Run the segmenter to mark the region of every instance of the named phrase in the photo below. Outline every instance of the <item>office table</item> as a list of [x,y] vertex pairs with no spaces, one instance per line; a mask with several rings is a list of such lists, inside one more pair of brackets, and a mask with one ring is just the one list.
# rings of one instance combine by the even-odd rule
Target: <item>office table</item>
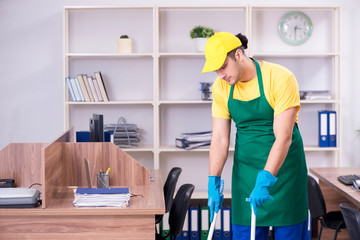
[[311,173],[319,179],[319,184],[322,190],[328,211],[339,211],[338,205],[342,202],[346,202],[353,206],[353,207],[360,208],[360,193],[352,189],[352,186],[345,185],[337,180],[337,177],[341,175],[360,174],[360,167],[331,167],[327,168],[310,168],[309,172]]
[[160,170],[153,170],[154,181],[150,183],[150,187],[136,186],[130,188],[130,193],[144,195],[130,198],[130,206],[126,208],[96,207],[74,207],[72,202],[74,198],[73,189],[69,188],[62,191],[56,196],[56,200],[49,204],[45,209],[40,207],[36,208],[18,209],[0,209],[0,239],[9,240],[17,239],[52,240],[59,239],[63,240],[68,239],[82,239],[86,240],[97,239],[155,239],[155,214],[164,214],[163,184],[161,178]]

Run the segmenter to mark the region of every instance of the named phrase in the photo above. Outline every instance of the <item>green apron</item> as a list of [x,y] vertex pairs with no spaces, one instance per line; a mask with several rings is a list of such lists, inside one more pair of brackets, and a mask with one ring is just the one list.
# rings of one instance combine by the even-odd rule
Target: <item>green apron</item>
[[[273,128],[274,111],[268,102],[264,94],[261,70],[259,64],[253,59],[251,59],[255,62],[258,82],[260,93],[260,97],[254,99],[249,101],[244,101],[233,99],[233,92],[234,86],[231,87],[228,103],[228,108],[232,118],[236,125],[237,130],[232,177],[232,222],[236,224],[250,226],[251,222],[251,211],[249,203],[244,200],[249,197],[255,185],[258,171],[264,169],[268,156],[275,139]],[[285,160],[277,175],[278,179],[274,186],[269,189],[270,194],[275,200],[269,200],[263,205],[257,209],[257,215],[256,222],[257,226],[284,226],[296,224],[306,220],[308,215],[307,194],[307,169],[302,139],[297,124],[295,124],[293,129],[292,142]]]

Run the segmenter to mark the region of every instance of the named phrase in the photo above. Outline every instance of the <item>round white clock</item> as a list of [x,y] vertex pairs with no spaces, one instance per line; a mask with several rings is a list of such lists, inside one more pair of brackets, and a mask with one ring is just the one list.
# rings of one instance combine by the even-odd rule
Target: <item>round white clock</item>
[[295,12],[290,12],[284,15],[281,19],[279,23],[278,29],[280,34],[281,39],[285,42],[291,45],[298,45],[302,44],[307,41],[310,37],[312,33],[312,23],[309,17],[303,13],[302,12],[294,11]]

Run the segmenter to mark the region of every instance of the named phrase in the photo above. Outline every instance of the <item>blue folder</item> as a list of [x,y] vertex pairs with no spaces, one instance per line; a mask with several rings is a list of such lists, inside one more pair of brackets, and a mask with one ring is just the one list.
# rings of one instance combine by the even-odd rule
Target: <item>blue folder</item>
[[326,111],[320,111],[318,112],[319,120],[319,147],[328,147],[329,145],[328,128],[328,112]]
[[79,194],[125,194],[129,193],[129,188],[78,188],[77,190],[76,188],[76,193]]

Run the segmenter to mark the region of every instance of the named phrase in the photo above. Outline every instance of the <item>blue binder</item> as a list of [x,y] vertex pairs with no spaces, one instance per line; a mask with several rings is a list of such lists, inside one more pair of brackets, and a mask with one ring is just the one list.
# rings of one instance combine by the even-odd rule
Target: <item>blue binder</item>
[[189,210],[189,219],[190,225],[189,223],[190,229],[190,239],[193,240],[198,240],[199,238],[199,208],[197,207],[190,207]]
[[329,147],[336,147],[337,143],[336,145],[336,111],[328,111],[328,131]]
[[220,209],[217,214],[217,216],[214,229],[214,235],[213,239],[216,240],[222,240],[222,212]]
[[328,112],[322,110],[318,112],[319,126],[319,147],[327,147],[329,146],[328,127]]
[[185,240],[190,240],[189,225],[189,216],[188,212],[190,211],[187,211],[184,222],[182,231],[181,236],[182,237],[178,239]]
[[231,211],[230,207],[223,207],[221,211],[222,211],[222,239],[225,240],[230,240],[231,238]]

